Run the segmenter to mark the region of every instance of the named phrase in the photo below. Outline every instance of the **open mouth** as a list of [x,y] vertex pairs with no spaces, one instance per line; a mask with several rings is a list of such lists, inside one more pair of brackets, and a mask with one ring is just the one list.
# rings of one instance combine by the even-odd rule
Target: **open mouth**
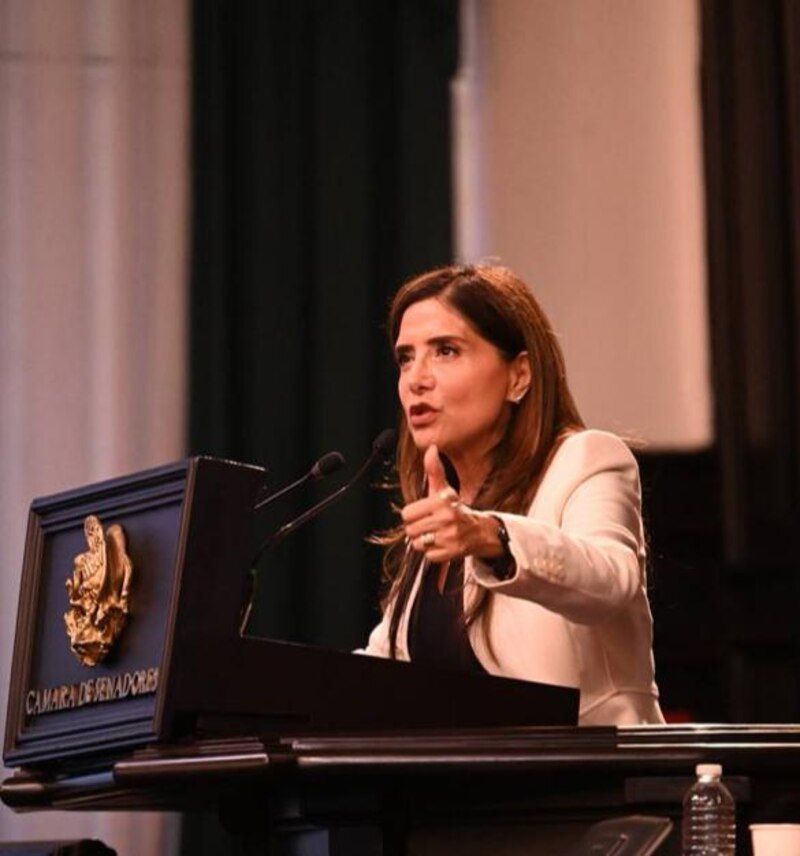
[[428,404],[420,403],[410,407],[408,413],[408,418],[409,422],[412,427],[421,427],[430,423],[436,418],[438,411]]

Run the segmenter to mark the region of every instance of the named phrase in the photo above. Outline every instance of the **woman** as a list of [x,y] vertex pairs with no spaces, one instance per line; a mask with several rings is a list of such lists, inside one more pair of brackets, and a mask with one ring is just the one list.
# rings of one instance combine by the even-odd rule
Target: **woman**
[[396,295],[389,314],[389,330],[399,370],[398,390],[402,410],[397,464],[404,505],[401,525],[382,540],[387,546],[384,567],[390,587],[383,603],[383,619],[371,635],[366,653],[581,688],[580,723],[589,725],[664,722],[658,705],[651,648],[652,620],[646,594],[645,543],[641,519],[638,468],[628,448],[614,435],[585,428],[567,386],[562,354],[549,322],[524,283],[506,269],[493,266],[443,267],[410,280]]

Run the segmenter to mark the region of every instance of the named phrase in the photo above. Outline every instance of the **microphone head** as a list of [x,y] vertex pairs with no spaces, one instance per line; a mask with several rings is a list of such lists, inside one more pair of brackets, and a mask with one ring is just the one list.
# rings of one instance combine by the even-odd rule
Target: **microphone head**
[[318,479],[326,477],[337,471],[345,464],[345,460],[342,454],[336,450],[325,454],[315,463],[311,469],[311,474],[313,478]]
[[393,454],[397,439],[397,432],[393,429],[389,428],[382,431],[373,442],[372,447],[373,454],[381,454],[386,460]]

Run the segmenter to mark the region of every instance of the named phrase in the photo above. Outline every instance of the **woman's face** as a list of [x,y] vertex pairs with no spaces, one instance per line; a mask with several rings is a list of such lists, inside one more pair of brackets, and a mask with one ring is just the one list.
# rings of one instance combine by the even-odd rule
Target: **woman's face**
[[530,379],[527,356],[523,353],[509,363],[495,346],[481,336],[458,311],[437,298],[429,298],[411,305],[402,317],[395,350],[399,371],[399,396],[411,435],[417,447],[424,449],[434,443],[458,465],[459,460],[481,461],[503,437],[510,414],[510,401],[527,388]]

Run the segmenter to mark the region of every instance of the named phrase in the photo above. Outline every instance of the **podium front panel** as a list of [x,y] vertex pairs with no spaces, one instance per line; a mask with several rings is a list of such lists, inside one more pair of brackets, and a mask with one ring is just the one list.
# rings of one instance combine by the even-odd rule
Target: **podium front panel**
[[[181,463],[38,500],[31,505],[25,549],[6,734],[5,761],[13,765],[68,758],[87,749],[97,752],[144,744],[153,738],[155,708],[173,601],[189,462]],[[99,522],[104,540],[95,562],[86,523],[91,517]],[[125,563],[113,557],[113,533],[124,546]],[[115,589],[115,571],[120,580]]]

